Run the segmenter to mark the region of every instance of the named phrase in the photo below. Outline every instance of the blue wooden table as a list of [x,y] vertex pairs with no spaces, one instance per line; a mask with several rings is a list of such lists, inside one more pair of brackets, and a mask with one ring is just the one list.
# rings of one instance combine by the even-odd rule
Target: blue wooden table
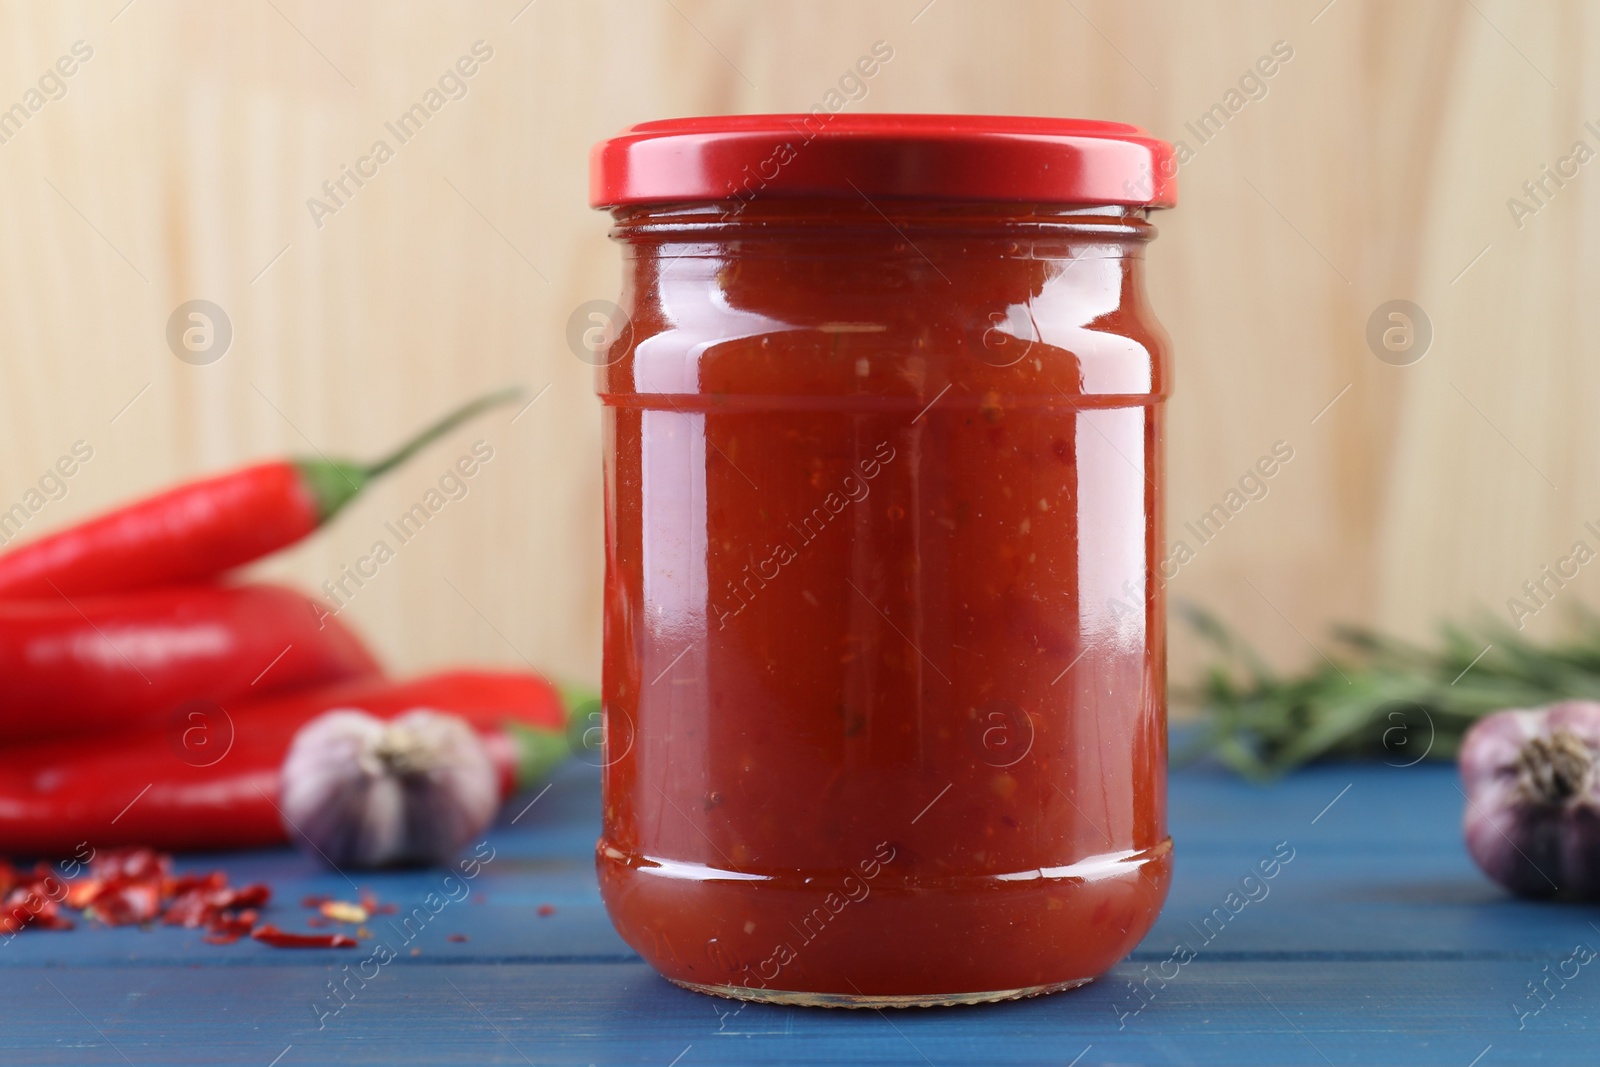
[[[247,941],[221,948],[179,929],[30,932],[0,946],[0,1063],[35,1064],[523,1064],[962,1064],[1437,1064],[1458,1067],[1600,1063],[1600,963],[1569,963],[1578,944],[1600,948],[1600,908],[1514,901],[1476,872],[1459,841],[1461,798],[1452,767],[1373,765],[1318,767],[1266,789],[1205,770],[1173,774],[1171,818],[1178,856],[1176,883],[1161,920],[1134,956],[1101,981],[1069,994],[977,1008],[875,1012],[741,1006],[679,990],[660,979],[612,933],[598,900],[590,859],[598,822],[597,771],[572,765],[513,827],[506,818],[488,839],[494,855],[471,882],[446,883],[442,871],[361,878],[361,882],[406,911],[437,896],[412,937],[374,924],[400,953],[335,1001],[328,984],[360,970],[373,942],[353,951],[272,949]],[[185,861],[198,870],[223,865],[235,883],[267,880],[277,893],[268,918],[303,929],[302,895],[354,896],[351,885],[288,850]],[[1270,881],[1245,881],[1257,862],[1275,851],[1293,856]]]

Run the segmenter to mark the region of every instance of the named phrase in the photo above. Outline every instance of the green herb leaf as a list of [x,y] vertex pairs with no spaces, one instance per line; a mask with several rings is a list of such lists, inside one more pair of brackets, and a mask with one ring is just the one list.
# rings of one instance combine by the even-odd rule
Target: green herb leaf
[[1376,757],[1400,765],[1422,758],[1452,759],[1466,730],[1482,716],[1510,707],[1531,707],[1571,698],[1600,699],[1600,615],[1580,608],[1570,637],[1554,643],[1536,643],[1505,623],[1486,618],[1471,624],[1442,625],[1438,648],[1423,647],[1362,627],[1337,627],[1335,655],[1298,674],[1280,674],[1214,614],[1193,605],[1177,605],[1178,612],[1218,654],[1192,687],[1177,694],[1198,706],[1204,723],[1200,734],[1174,758],[1181,763],[1208,754],[1235,771],[1252,778],[1270,778],[1317,759],[1357,756]]

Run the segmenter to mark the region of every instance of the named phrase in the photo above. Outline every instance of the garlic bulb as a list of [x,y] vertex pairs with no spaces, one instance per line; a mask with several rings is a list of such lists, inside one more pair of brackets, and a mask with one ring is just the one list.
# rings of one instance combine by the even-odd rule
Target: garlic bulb
[[326,712],[300,729],[294,738],[281,772],[281,808],[288,833],[335,866],[369,867],[445,862],[488,827],[499,805],[498,773],[482,740],[461,718],[425,709],[415,709],[387,721],[355,709]]
[[1474,860],[1491,878],[1520,895],[1600,898],[1600,702],[1568,701],[1542,709],[1501,711],[1476,723],[1464,738],[1458,760],[1468,800],[1464,815],[1465,842]]

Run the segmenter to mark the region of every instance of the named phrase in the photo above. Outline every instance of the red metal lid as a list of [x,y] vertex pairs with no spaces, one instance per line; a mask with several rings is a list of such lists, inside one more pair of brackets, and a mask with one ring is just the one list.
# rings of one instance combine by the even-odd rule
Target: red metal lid
[[760,196],[857,196],[1171,207],[1177,197],[1173,148],[1136,126],[1112,122],[1056,118],[904,114],[821,114],[692,117],[639,124],[594,147],[591,154],[590,203],[595,207],[686,201],[753,199]]

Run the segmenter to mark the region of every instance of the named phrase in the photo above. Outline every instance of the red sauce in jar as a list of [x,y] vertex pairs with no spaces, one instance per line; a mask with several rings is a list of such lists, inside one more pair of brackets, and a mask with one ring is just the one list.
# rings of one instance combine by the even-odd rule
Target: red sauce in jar
[[[624,296],[598,378],[605,414],[608,554],[604,684],[607,748],[598,872],[605,904],[621,935],[668,979],[708,992],[798,1004],[956,1004],[1050,991],[1087,981],[1125,956],[1152,926],[1170,881],[1171,844],[1165,829],[1164,603],[1161,589],[1162,403],[1168,392],[1167,344],[1141,288],[1146,208],[1172,202],[1165,147],[1131,127],[1059,121],[841,115],[808,142],[786,134],[801,117],[652,123],[598,149],[595,202],[612,209],[625,255]],[[715,182],[741,160],[775,159],[773,140],[792,154],[759,191],[730,198]]]

